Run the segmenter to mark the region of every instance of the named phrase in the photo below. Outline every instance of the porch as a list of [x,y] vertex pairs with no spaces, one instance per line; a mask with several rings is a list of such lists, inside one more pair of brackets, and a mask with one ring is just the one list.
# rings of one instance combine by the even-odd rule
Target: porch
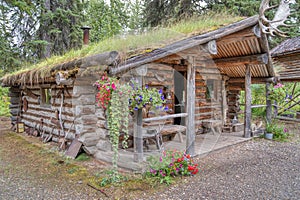
[[[211,132],[204,134],[196,135],[195,142],[195,156],[200,157],[204,156],[213,151],[220,150],[220,149],[250,140],[251,138],[244,138],[244,131],[239,132],[233,132],[229,133],[223,132],[218,132],[214,134]],[[144,162],[138,163],[134,161],[134,151],[133,147],[132,148],[119,150],[119,159],[118,163],[119,167],[129,169],[136,171],[143,171],[146,163]],[[173,150],[182,151],[182,152],[186,150],[186,135],[182,135],[183,142],[180,142],[179,134],[176,134],[172,141],[163,142],[163,150]],[[156,144],[148,145],[149,149],[144,148],[143,157],[143,161],[146,161],[147,157],[154,155],[159,155],[160,151],[157,149]]]

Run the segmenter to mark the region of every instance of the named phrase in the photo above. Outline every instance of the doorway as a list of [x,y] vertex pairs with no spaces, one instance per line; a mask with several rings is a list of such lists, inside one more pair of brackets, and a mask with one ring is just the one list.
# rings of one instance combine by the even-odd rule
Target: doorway
[[[180,71],[174,70],[174,110],[175,114],[182,113],[184,113],[186,108],[186,71]],[[177,117],[179,118],[174,118],[174,124],[179,125],[185,125],[185,118],[181,117]]]

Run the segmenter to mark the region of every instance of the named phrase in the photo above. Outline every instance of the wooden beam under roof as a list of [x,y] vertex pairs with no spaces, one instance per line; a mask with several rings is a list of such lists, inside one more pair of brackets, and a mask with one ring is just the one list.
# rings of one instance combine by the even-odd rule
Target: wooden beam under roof
[[241,56],[228,58],[216,59],[214,61],[215,64],[219,65],[226,64],[237,65],[254,64],[267,64],[268,62],[268,56],[265,52],[265,54],[260,54],[245,56]]
[[[253,78],[251,79],[251,83],[275,83],[277,80],[277,78],[273,77],[270,77],[266,78]],[[230,78],[228,81],[229,84],[240,83],[244,83],[245,81],[245,79],[243,78]]]

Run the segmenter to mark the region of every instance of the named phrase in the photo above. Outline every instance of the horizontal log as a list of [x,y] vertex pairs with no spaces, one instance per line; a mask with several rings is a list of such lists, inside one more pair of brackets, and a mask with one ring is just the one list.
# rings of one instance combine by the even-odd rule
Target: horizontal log
[[244,90],[244,85],[240,84],[242,85],[230,85],[225,88],[228,90],[234,90],[239,91]]
[[280,116],[276,116],[278,117],[274,117],[277,119],[289,121],[300,122],[300,119],[286,117]]
[[265,54],[260,54],[245,56],[234,57],[228,58],[216,59],[215,58],[214,63],[220,65],[229,64],[232,66],[250,64],[267,64],[268,62],[268,56],[265,52]]
[[177,114],[174,114],[162,116],[157,117],[147,118],[143,119],[143,122],[149,122],[163,120],[171,119],[179,117],[186,117],[189,115],[186,113],[181,113]]
[[[277,82],[277,79],[279,79],[275,77],[263,78],[253,78],[255,77],[251,78],[251,83],[273,83]],[[237,83],[244,83],[245,81],[245,79],[243,78],[231,78],[228,80],[228,84]]]
[[[37,124],[41,124],[40,120],[36,118],[27,116],[22,116],[22,122],[29,124],[30,127],[34,128]],[[43,125],[46,129],[46,131],[50,132],[52,129],[53,127],[56,134],[58,134],[58,130],[61,128],[57,128],[56,125],[52,125],[54,124],[49,121],[51,120],[44,120]],[[66,133],[70,128],[70,132],[74,133],[76,132],[75,129],[74,125],[72,126],[73,123],[64,123],[64,128]]]

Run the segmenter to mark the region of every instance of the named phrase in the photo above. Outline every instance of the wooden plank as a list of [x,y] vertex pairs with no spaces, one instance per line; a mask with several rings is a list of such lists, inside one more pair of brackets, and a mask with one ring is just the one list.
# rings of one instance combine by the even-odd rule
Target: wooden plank
[[245,83],[245,110],[244,125],[245,123],[244,132],[244,137],[248,138],[251,137],[251,102],[252,98],[251,93],[251,72],[250,65],[246,65]]
[[270,90],[270,83],[266,83],[266,119],[269,124],[271,122],[272,112],[272,101],[267,98],[269,98]]
[[[142,116],[143,116],[142,111],[142,109],[138,109],[138,110],[134,112],[134,135],[133,133],[134,139],[134,161],[137,162],[142,162],[143,160],[143,140],[142,125],[143,121]],[[140,76],[137,77],[138,84],[141,88],[142,84],[142,77]]]
[[[262,37],[258,38],[260,42],[261,46],[262,53],[263,52],[269,52],[269,44],[266,34],[262,33],[261,32],[261,36]],[[272,77],[275,76],[275,72],[273,66],[271,55],[269,53],[268,58],[269,62],[266,64],[268,72],[268,75]]]
[[195,116],[194,118],[195,112],[195,65],[194,67],[195,62],[195,58],[193,56],[192,59],[189,59],[189,63],[187,67],[187,111],[188,115],[186,119],[187,129],[186,136],[186,152],[191,155],[195,155]]
[[[274,77],[268,78],[253,78],[252,76],[251,81],[251,83],[275,83],[277,80],[278,79]],[[244,83],[245,81],[245,79],[243,78],[230,78],[228,81],[229,84],[236,83]]]
[[143,122],[149,122],[163,120],[171,119],[179,117],[185,117],[189,115],[186,113],[180,113],[178,114],[172,114],[163,116],[148,118],[143,119]]
[[82,145],[82,143],[77,140],[79,139],[75,138],[72,142],[70,146],[66,152],[65,155],[68,157],[75,159],[79,152]]

